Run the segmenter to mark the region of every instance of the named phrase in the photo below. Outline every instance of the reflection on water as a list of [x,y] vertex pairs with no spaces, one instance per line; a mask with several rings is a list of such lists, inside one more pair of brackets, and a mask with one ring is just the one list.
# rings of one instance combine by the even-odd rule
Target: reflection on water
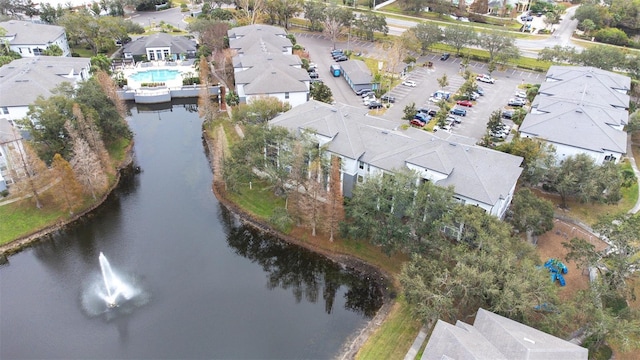
[[230,247],[239,255],[259,264],[267,275],[267,285],[269,289],[280,288],[290,290],[298,303],[303,300],[316,303],[321,295],[325,305],[325,310],[329,315],[332,311],[335,298],[340,287],[344,286],[349,289],[345,292],[345,308],[368,317],[372,317],[382,304],[382,293],[379,284],[368,278],[368,274],[358,274],[326,259],[321,256],[278,239],[264,234],[250,227],[240,224],[230,212],[222,207],[221,213],[228,232],[227,241]]

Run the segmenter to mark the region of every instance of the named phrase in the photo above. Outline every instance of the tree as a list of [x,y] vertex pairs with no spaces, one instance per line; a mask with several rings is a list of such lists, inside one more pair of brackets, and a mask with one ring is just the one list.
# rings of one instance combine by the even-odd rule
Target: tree
[[108,180],[98,156],[93,150],[87,142],[74,127],[69,120],[65,124],[65,128],[69,134],[73,145],[72,153],[73,153],[70,163],[79,181],[82,185],[84,191],[88,193],[96,200],[98,194],[106,190],[108,185]]
[[407,0],[403,2],[402,1],[401,6],[405,11],[412,12],[417,14],[421,12],[426,8],[428,4],[428,0]]
[[356,34],[360,37],[364,38],[365,40],[372,41],[374,40],[374,32],[380,32],[385,35],[388,33],[389,29],[386,22],[386,17],[383,15],[379,15],[372,12],[364,12],[354,21],[354,25],[356,29]]
[[237,106],[239,103],[239,96],[232,90],[230,90],[225,97],[225,101],[227,105],[232,106]]
[[215,20],[199,18],[187,25],[189,31],[197,34],[199,43],[201,46],[205,46],[213,53],[221,51],[225,48],[225,41],[229,27],[228,23]]
[[331,104],[333,100],[331,89],[325,84],[320,82],[315,82],[311,84],[310,97],[315,100]]
[[236,0],[236,15],[239,25],[247,25],[256,24],[263,15],[264,14],[265,2],[264,0]]
[[548,275],[536,268],[536,255],[532,246],[510,235],[510,228],[507,224],[479,209],[468,206],[458,206],[452,212],[450,228],[460,233],[460,242],[450,243],[434,253],[414,255],[411,261],[404,265],[400,277],[407,301],[411,304],[416,316],[426,324],[439,318],[451,322],[473,314],[480,307],[529,325],[540,317],[534,315],[534,306],[546,303],[555,303],[555,289],[548,280]]
[[635,293],[629,280],[640,263],[636,255],[640,249],[637,245],[637,240],[640,236],[640,216],[623,214],[603,217],[597,222],[593,229],[597,233],[610,244],[609,251],[597,251],[593,245],[583,239],[577,238],[571,239],[569,243],[562,243],[568,250],[567,259],[576,261],[579,268],[586,269],[595,269],[599,275],[587,291],[578,294],[575,303],[581,310],[582,318],[578,321],[584,325],[586,334],[592,345],[590,350],[595,350],[606,342],[616,344],[626,350],[640,348],[640,315],[635,311],[629,311],[627,302],[635,299]]
[[461,49],[467,46],[474,44],[476,40],[476,33],[471,27],[458,25],[444,27],[444,33],[443,42],[455,48],[456,50],[456,55],[459,56]]
[[625,53],[620,49],[610,46],[594,46],[583,50],[577,57],[577,63],[586,66],[591,66],[610,71],[627,62]]
[[61,48],[56,44],[51,44],[53,45],[50,45],[43,51],[43,55],[48,56],[62,56],[63,54],[63,52]]
[[332,4],[325,9],[325,16],[322,21],[323,29],[323,33],[331,40],[334,49],[337,38],[344,33],[344,27],[351,26],[354,17],[351,9],[347,8],[339,7],[334,4]]
[[273,24],[277,24],[282,26],[286,29],[288,29],[290,19],[298,15],[303,9],[303,0],[266,0],[265,5],[265,11],[268,16]]
[[111,160],[97,127],[91,116],[85,117],[81,109],[79,104],[75,103],[74,102],[72,110],[75,120],[76,128],[79,134],[87,143],[100,162],[101,168],[105,174],[112,175],[112,169]]
[[60,18],[64,15],[65,11],[60,4],[55,7],[48,3],[41,3],[40,6],[40,19],[44,22],[50,24],[57,24],[59,18]]
[[580,23],[579,26],[584,32],[585,30],[585,34],[588,35],[594,30],[597,28],[596,24],[590,19],[586,19]]
[[291,108],[290,104],[283,102],[275,97],[265,96],[252,99],[248,104],[242,104],[233,110],[232,119],[236,122],[248,124],[265,124],[279,114],[287,111]]
[[415,116],[417,113],[417,111],[415,103],[411,103],[405,106],[405,108],[403,110],[404,114],[403,119],[406,120],[412,120]]
[[515,194],[512,206],[513,216],[512,224],[517,230],[535,235],[540,235],[552,229],[554,225],[554,207],[552,203],[545,199],[539,198],[532,193],[529,189],[523,188]]
[[215,108],[212,103],[209,91],[210,81],[211,80],[210,73],[210,66],[205,56],[201,56],[199,62],[199,67],[198,67],[201,86],[199,91],[198,102],[199,115],[206,120],[210,120],[214,117]]
[[515,45],[515,39],[513,35],[503,33],[498,31],[493,30],[480,35],[476,40],[478,45],[489,53],[489,62],[490,64],[495,62],[504,63],[511,59],[519,57],[519,50]]
[[56,197],[61,205],[61,207],[71,215],[73,214],[74,210],[82,201],[82,188],[77,179],[70,164],[59,154],[55,154],[52,163],[51,170],[53,179],[55,179],[53,191],[57,194],[62,195]]
[[404,172],[399,172],[395,174],[386,174],[382,176],[369,176],[364,183],[360,183],[354,188],[352,197],[345,209],[347,222],[343,224],[341,231],[343,235],[352,239],[365,239],[375,246],[380,246],[385,253],[389,254],[402,249],[410,236],[410,227],[402,220],[403,212],[412,204],[415,185],[415,174]]
[[605,28],[597,31],[594,35],[595,39],[600,42],[616,45],[623,46],[627,45],[629,41],[627,34],[623,31],[619,29],[615,28]]
[[414,27],[408,30],[413,33],[420,44],[422,54],[429,50],[430,47],[439,42],[443,39],[442,31],[438,25],[431,23],[419,23]]
[[543,20],[545,24],[546,27],[550,27],[555,24],[558,24],[560,20],[560,14],[553,11],[550,11],[545,14],[545,16]]
[[523,157],[523,170],[521,178],[525,184],[536,186],[544,179],[550,169],[554,168],[556,162],[555,155],[555,150],[552,145],[538,139],[515,137],[512,142],[499,145],[496,149],[510,154]]
[[568,46],[564,47],[556,44],[553,48],[546,47],[540,51],[539,50],[538,57],[539,60],[559,63],[577,63],[577,55],[575,48],[572,46]]
[[437,79],[439,85],[442,89],[446,87],[449,83],[446,73],[444,73],[441,77]]
[[[10,157],[20,165],[15,164],[11,169],[11,175],[15,182],[11,190],[14,195],[18,197],[25,196],[32,196],[35,201],[35,206],[40,210],[43,206],[41,195],[41,188],[49,182],[46,165],[38,156],[28,142],[22,141],[11,151]],[[14,133],[16,139],[17,137]]]
[[310,21],[310,31],[322,31],[323,29],[322,24],[326,17],[325,12],[327,8],[325,4],[321,2],[308,1],[303,3],[303,7],[304,17]]
[[107,73],[107,74],[111,74],[111,59],[103,54],[98,54],[98,55],[91,57],[90,61],[91,65],[90,72],[94,74],[99,71],[103,71]]
[[328,199],[328,218],[326,224],[330,235],[329,239],[332,243],[334,240],[334,235],[339,228],[340,221],[344,221],[345,214],[341,183],[341,159],[336,156],[331,156],[331,164],[329,188]]

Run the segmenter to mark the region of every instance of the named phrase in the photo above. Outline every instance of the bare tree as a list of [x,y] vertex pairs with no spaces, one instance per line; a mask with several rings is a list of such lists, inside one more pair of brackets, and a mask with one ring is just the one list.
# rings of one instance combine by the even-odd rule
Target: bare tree
[[339,223],[344,220],[345,213],[344,210],[344,202],[341,185],[341,159],[336,156],[332,156],[331,161],[330,184],[329,183],[328,202],[327,207],[328,207],[326,224],[328,228],[329,235],[329,239],[332,243],[334,239],[334,233],[337,232]]
[[12,193],[17,196],[32,196],[35,200],[37,209],[41,209],[43,205],[39,189],[47,182],[47,169],[46,165],[38,156],[31,146],[26,142],[18,142],[9,155],[14,159],[19,159],[19,166],[12,167],[11,172],[12,177],[15,182],[12,188]]
[[82,200],[82,187],[78,181],[69,163],[59,154],[55,154],[52,163],[51,173],[55,184],[52,190],[55,194],[60,194],[63,196],[56,196],[56,198],[61,204],[65,211],[72,215],[74,210]]
[[76,119],[76,123],[80,134],[85,140],[93,151],[97,156],[104,172],[108,174],[113,174],[113,168],[110,156],[102,140],[100,132],[92,118],[85,117],[81,109],[79,104],[75,103],[73,105],[72,112]]
[[78,179],[86,192],[90,193],[94,199],[97,199],[97,193],[106,190],[108,184],[108,180],[101,164],[98,156],[68,120],[65,124],[66,129],[72,139],[73,149],[73,156],[70,163]]
[[265,4],[265,0],[237,0],[237,20],[240,25],[250,25],[258,23],[264,14]]
[[212,119],[214,115],[214,108],[211,99],[209,91],[210,79],[210,66],[205,56],[200,57],[199,65],[200,81],[201,81],[199,94],[198,99],[198,103],[199,115],[206,120]]

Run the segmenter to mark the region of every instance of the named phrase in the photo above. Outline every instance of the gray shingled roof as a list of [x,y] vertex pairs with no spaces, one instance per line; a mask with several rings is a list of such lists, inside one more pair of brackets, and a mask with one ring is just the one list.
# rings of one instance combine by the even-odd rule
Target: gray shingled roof
[[173,54],[177,54],[191,52],[196,52],[196,45],[193,40],[183,36],[175,36],[165,33],[158,33],[147,36],[143,36],[123,46],[123,53],[130,53],[134,55],[146,55],[146,48],[165,47],[170,46],[171,52]]
[[279,53],[262,53],[254,55],[233,56],[233,64],[234,68],[250,68],[261,64],[265,62],[265,58],[267,61],[272,60],[286,66],[301,66],[302,62],[300,58],[296,55],[292,55]]
[[610,86],[625,86],[617,81],[614,85],[610,77],[593,75],[595,74],[588,72],[580,73],[576,71],[571,73],[572,77],[566,80],[545,82],[541,84],[538,97],[545,96],[551,96],[571,102],[586,104],[593,106],[601,106],[609,108],[613,107],[625,109],[629,107],[630,96],[616,88]]
[[551,80],[568,82],[579,81],[579,79],[586,77],[591,77],[597,79],[598,83],[607,88],[626,92],[630,91],[631,81],[629,77],[612,72],[593,67],[575,66],[562,66],[554,65],[549,68],[546,77],[547,81]]
[[463,359],[498,359],[523,360],[546,359],[585,360],[589,357],[587,349],[533,328],[480,308],[477,313],[475,321],[473,326],[458,321],[455,326],[439,320],[433,330],[420,360]]
[[297,68],[284,65],[274,60],[264,60],[264,62],[253,67],[247,70],[237,72],[235,75],[236,84],[245,84],[244,91],[246,95],[291,92],[302,92],[309,91],[305,81],[311,81],[307,71],[301,68]]
[[80,73],[82,69],[88,69],[90,66],[90,59],[85,58],[39,56],[38,57],[24,58],[15,60],[8,64],[0,67],[0,106],[26,106],[33,103],[38,96],[49,97],[52,89],[63,82],[75,83],[75,80],[63,77],[73,73],[76,75]]
[[229,39],[229,47],[238,51],[238,53],[253,54],[261,52],[284,53],[287,48],[291,48],[293,45],[289,39],[277,36],[255,32],[242,37],[241,38]]
[[522,158],[482,147],[445,141],[430,133],[414,128],[398,130],[398,123],[368,115],[365,109],[340,104],[334,106],[312,100],[277,117],[270,122],[273,125],[286,127],[292,131],[300,131],[307,128],[312,129],[320,135],[334,139],[328,145],[328,151],[365,162],[388,171],[394,171],[412,163],[450,176],[437,184],[443,186],[454,186],[456,194],[488,204],[495,204],[499,198],[507,196],[520,175]]
[[352,83],[356,85],[371,84],[373,80],[373,77],[370,71],[365,62],[358,60],[348,60],[341,63],[341,66],[343,70],[348,76]]
[[284,28],[269,25],[261,24],[254,24],[245,26],[233,28],[228,30],[228,37],[231,39],[244,36],[255,33],[264,34],[283,37],[287,35],[287,34]]
[[63,27],[54,25],[38,24],[27,21],[11,20],[10,21],[0,22],[0,26],[6,30],[6,37],[16,35],[14,39],[10,41],[10,45],[48,45],[49,42],[53,42],[66,31]]
[[560,100],[548,99],[541,99],[538,104],[537,111],[527,114],[518,131],[532,135],[539,138],[556,143],[599,152],[606,150],[625,153],[627,145],[627,134],[623,131],[614,128],[610,125],[620,126],[628,116],[626,111],[612,108],[608,109],[595,106],[588,106],[575,104]]
[[545,359],[584,360],[588,359],[588,351],[587,349],[551,335],[515,321],[480,308],[478,312],[473,326],[509,359]]
[[438,320],[432,332],[428,342],[423,352],[421,360],[441,360],[445,357],[457,360],[467,359],[488,360],[508,360],[499,350],[490,343],[487,340],[479,331],[472,326],[458,321],[455,326],[443,321]]

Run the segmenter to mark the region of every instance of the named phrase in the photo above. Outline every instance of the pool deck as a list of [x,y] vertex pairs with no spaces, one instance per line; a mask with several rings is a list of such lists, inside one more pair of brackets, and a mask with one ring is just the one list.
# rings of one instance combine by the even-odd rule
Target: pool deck
[[127,88],[135,90],[141,88],[141,83],[130,78],[133,74],[147,70],[178,70],[181,76],[175,79],[164,81],[166,88],[182,87],[182,79],[185,74],[190,73],[195,76],[196,72],[193,59],[188,59],[186,60],[178,60],[174,62],[161,61],[139,62],[133,66],[134,65],[127,65],[119,67],[115,71],[116,73],[120,72],[128,81]]

